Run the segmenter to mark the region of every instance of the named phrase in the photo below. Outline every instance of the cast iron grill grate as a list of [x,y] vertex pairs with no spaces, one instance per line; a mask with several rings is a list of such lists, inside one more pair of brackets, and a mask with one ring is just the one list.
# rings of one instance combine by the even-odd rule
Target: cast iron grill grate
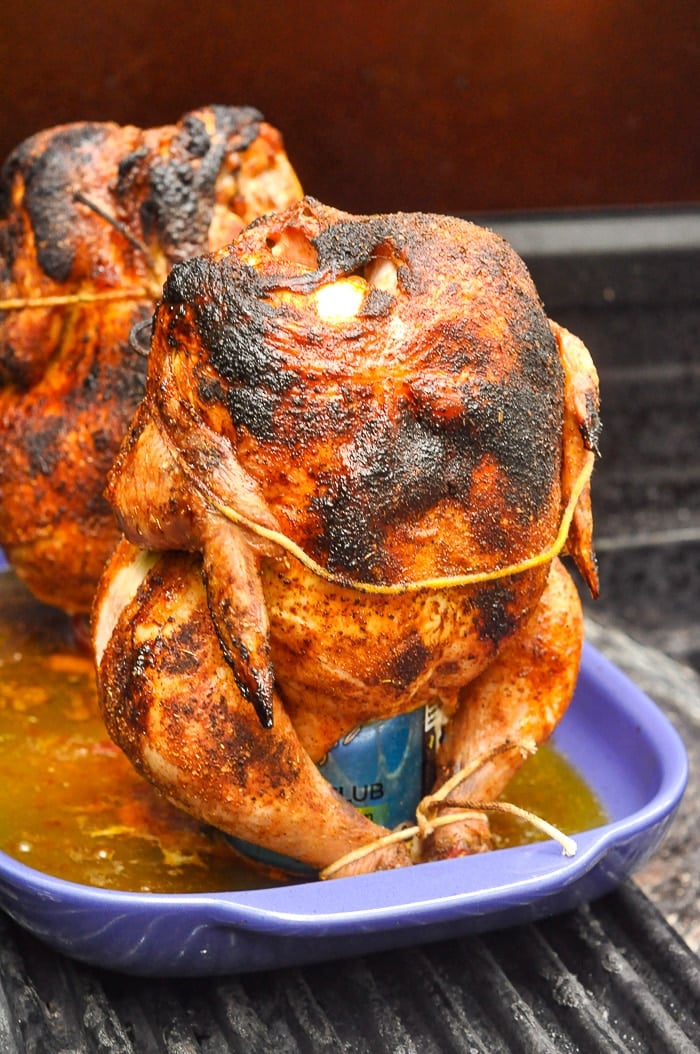
[[611,895],[562,916],[492,934],[297,969],[194,981],[166,981],[118,976],[66,960],[4,918],[0,919],[0,1048],[4,1054],[216,1054],[270,1052],[393,1052],[501,1054],[627,1052],[634,1054],[686,1054],[700,1050],[700,962],[635,885],[630,882]]

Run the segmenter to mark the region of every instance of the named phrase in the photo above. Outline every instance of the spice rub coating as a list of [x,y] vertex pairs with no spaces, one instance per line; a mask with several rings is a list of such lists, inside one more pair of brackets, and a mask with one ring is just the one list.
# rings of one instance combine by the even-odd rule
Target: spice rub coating
[[[244,840],[283,852],[328,874],[345,874],[482,851],[490,846],[487,817],[467,804],[499,794],[524,757],[551,734],[573,695],[584,632],[580,598],[557,554],[570,552],[593,592],[597,591],[589,487],[597,426],[598,389],[595,368],[583,343],[547,318],[523,262],[500,238],[460,219],[420,214],[352,217],[309,198],[251,224],[225,249],[177,264],[168,278],[154,320],[146,392],[110,474],[108,492],[125,537],[101,580],[92,623],[101,702],[109,731],[143,774],[194,815]],[[313,764],[353,728],[425,707],[437,713],[435,770],[451,796],[426,794],[411,849],[360,814],[350,815],[328,785],[318,784]],[[452,780],[465,774],[458,801]]]

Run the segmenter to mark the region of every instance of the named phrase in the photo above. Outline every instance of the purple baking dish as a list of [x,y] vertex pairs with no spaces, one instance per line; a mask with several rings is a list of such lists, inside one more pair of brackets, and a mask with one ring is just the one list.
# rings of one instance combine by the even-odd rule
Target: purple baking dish
[[546,841],[471,857],[359,877],[232,893],[178,895],[125,893],[79,885],[36,871],[0,852],[0,906],[22,926],[68,956],[117,971],[151,976],[192,976],[254,971],[326,960],[482,932],[555,914],[607,893],[648,858],[658,846],[681,799],[687,779],[687,759],[681,740],[665,716],[621,671],[587,643],[574,701],[554,737],[558,749],[574,764],[604,804],[611,822],[576,835],[577,854],[566,858],[557,842]]

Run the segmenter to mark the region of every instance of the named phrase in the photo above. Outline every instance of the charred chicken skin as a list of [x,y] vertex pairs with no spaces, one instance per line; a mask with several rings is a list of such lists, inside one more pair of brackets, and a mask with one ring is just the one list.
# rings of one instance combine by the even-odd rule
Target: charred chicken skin
[[252,219],[296,201],[302,194],[277,132],[250,108],[212,107],[189,112],[177,125],[146,130],[107,123],[83,123],[53,128],[26,141],[8,158],[0,175],[0,498],[0,542],[12,564],[38,598],[72,612],[89,612],[98,578],[119,537],[112,513],[103,495],[107,473],[144,390],[146,360],[130,336],[149,322],[167,272],[176,261],[226,245]]
[[[524,264],[502,238],[462,220],[422,214],[353,217],[307,199],[248,227],[228,248],[175,266],[154,318],[146,393],[110,475],[109,494],[125,537],[102,578],[94,607],[93,630],[101,703],[108,730],[139,770],[185,810],[247,841],[293,856],[322,872],[347,853],[360,852],[334,873],[383,868],[489,848],[488,822],[474,804],[499,794],[527,752],[550,736],[574,693],[583,633],[580,598],[558,555],[570,552],[594,594],[597,590],[588,484],[598,429],[598,380],[587,350],[576,338],[548,320]],[[450,796],[427,796],[414,845],[373,843],[389,833],[353,809],[317,773],[315,762],[351,728],[438,702],[445,726],[437,754],[437,788],[464,772]]]

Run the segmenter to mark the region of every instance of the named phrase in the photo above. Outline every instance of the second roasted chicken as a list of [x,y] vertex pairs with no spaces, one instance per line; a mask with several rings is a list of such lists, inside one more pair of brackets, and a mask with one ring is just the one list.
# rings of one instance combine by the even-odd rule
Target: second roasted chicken
[[148,340],[139,348],[139,327],[147,327],[164,280],[173,263],[226,244],[257,215],[284,207],[302,195],[278,133],[252,108],[213,106],[189,112],[175,125],[145,130],[111,123],[83,122],[42,131],[19,146],[5,162],[0,177],[0,543],[14,568],[39,598],[72,613],[89,612],[97,580],[119,536],[103,493],[108,471],[144,389]]
[[[93,622],[101,701],[108,730],[142,772],[184,809],[236,836],[322,869],[388,833],[347,804],[319,775],[315,764],[345,732],[369,722],[437,703],[442,716],[436,787],[487,757],[445,800],[425,799],[424,819],[498,795],[527,752],[550,735],[573,696],[583,634],[579,597],[558,555],[569,551],[595,594],[589,482],[598,425],[597,377],[582,343],[548,320],[524,264],[501,238],[462,220],[421,214],[353,217],[308,199],[249,227],[226,249],[179,264],[170,273],[154,321],[146,394],[111,474],[109,494],[125,536],[100,585]],[[381,844],[347,868],[373,869],[487,848],[489,826],[479,810],[453,824],[427,823],[414,847]]]

